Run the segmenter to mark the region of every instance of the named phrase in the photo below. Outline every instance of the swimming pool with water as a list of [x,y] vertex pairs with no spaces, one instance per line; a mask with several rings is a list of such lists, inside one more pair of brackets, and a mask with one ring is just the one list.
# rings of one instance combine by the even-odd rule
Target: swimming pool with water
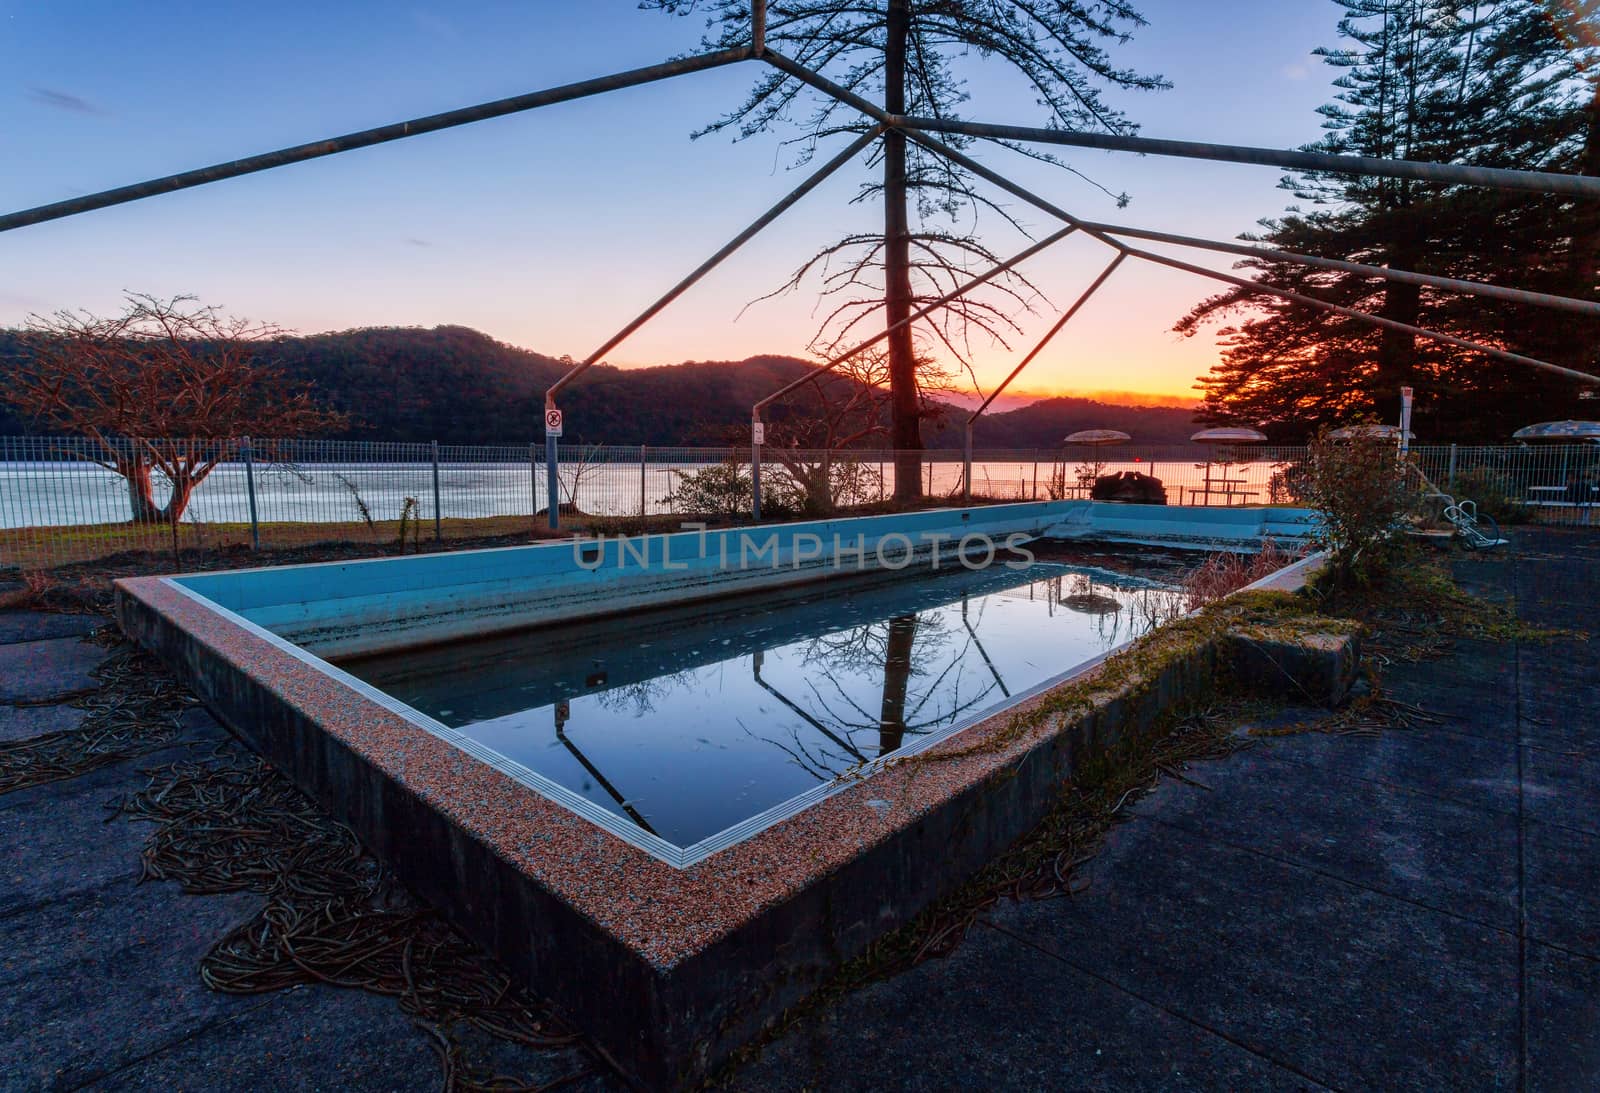
[[671,844],[689,847],[930,736],[960,726],[1181,612],[1183,594],[1165,583],[1084,567],[1034,562],[1026,567],[951,568],[915,576],[822,582],[778,595],[740,597],[340,660],[338,667],[483,746]]

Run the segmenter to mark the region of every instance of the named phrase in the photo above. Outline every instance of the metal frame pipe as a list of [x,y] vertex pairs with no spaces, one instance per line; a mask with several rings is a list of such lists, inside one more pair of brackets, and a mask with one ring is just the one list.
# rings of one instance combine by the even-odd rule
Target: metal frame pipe
[[[917,130],[906,128],[905,135],[923,147],[947,158],[979,177],[1073,226],[1115,250],[1125,252],[1130,249],[1120,241],[1105,233],[1089,227],[1088,223],[937,139]],[[896,126],[899,120],[871,102],[785,56],[769,49],[761,56],[764,61],[886,126]]]
[[747,47],[688,57],[597,78],[306,143],[28,209],[0,216],[1,232],[317,158],[547,106],[751,59],[755,53]]
[[554,409],[554,399],[564,388],[672,302],[856,155],[880,135],[885,127],[876,126],[853,141],[808,177],[694,270],[671,288],[582,361],[578,362],[545,392],[545,409]]
[[1253,292],[1276,296],[1306,306],[1347,317],[1366,324],[1429,339],[1455,347],[1477,352],[1508,362],[1527,366],[1591,384],[1600,384],[1600,377],[1429,329],[1401,322],[1339,305],[1300,293],[1214,270],[1151,252],[1135,249],[1129,253],[1141,259],[1235,285]]
[[[977,175],[1124,253],[1149,261],[1291,300],[1304,305],[1341,314],[1362,322],[1424,337],[1588,383],[1600,383],[1600,377],[1434,331],[1369,314],[1295,293],[1128,246],[1088,222],[1080,219],[967,156],[915,128],[906,127],[907,136]],[[887,115],[868,101],[777,53],[769,51],[763,59],[793,76],[884,123],[894,125],[903,120]],[[1567,179],[1579,176],[1549,176],[1556,179]],[[1600,178],[1588,180],[1600,188]],[[1529,175],[1525,172],[1505,172],[1514,175]]]
[[1186,247],[1240,255],[1358,274],[1466,294],[1562,310],[1600,318],[1600,302],[1574,298],[1477,282],[1291,252],[1263,246],[1207,239],[1154,230],[1091,222],[1090,227],[1114,236],[1125,236]]
[[[561,391],[657,314],[871,143],[884,131],[881,124],[861,135],[819,168],[689,274],[682,279],[587,357],[573,366],[545,392],[544,406],[546,413],[556,409],[555,398]],[[547,434],[547,473],[553,492],[557,476],[558,449],[556,437]],[[558,506],[551,505],[548,526],[553,530],[559,530]]]
[[971,501],[971,477],[974,423],[1009,385],[1043,350],[1099,289],[1126,258],[1127,254],[1120,251],[1097,277],[1049,329],[1008,375],[967,419],[964,426],[964,495],[966,500]]
[[1411,179],[1436,183],[1479,186],[1503,190],[1528,191],[1594,199],[1600,197],[1600,177],[1322,153],[1203,142],[1197,142],[901,115],[890,122],[910,130],[955,134],[999,140],[1051,144],[1172,157],[1269,166],[1305,171]]
[[863,351],[884,340],[895,331],[919,320],[1070,235],[1078,229],[1069,226],[1031,245],[1009,259],[994,266],[869,338],[856,345],[755,403],[752,408],[752,423],[761,422],[760,411],[777,399],[830,372],[841,364]]

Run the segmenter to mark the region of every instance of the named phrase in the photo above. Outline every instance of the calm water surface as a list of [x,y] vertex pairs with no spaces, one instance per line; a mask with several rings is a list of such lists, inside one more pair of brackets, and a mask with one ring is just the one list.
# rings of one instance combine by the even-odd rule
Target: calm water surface
[[1181,593],[1166,586],[1089,569],[1041,563],[1013,571],[997,565],[978,572],[959,569],[877,583],[839,582],[780,600],[730,600],[343,662],[344,669],[479,742],[680,846],[688,846],[922,736],[972,716],[1109,648],[1181,610]]

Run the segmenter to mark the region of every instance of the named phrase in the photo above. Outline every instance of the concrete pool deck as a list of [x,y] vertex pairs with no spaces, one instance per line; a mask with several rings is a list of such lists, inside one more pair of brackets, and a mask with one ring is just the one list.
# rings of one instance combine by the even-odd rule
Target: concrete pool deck
[[[1448,659],[1389,669],[1390,691],[1452,718],[1444,724],[1364,738],[1298,737],[1190,773],[1210,790],[1167,781],[1112,838],[1092,869],[1094,885],[1074,900],[998,907],[953,955],[851,996],[794,1029],[733,1078],[741,1088],[845,1088],[1255,1086],[1511,1087],[1591,1088],[1600,1076],[1600,808],[1600,697],[1590,645],[1563,642],[1512,649],[1462,642]],[[388,1001],[321,988],[245,999],[207,993],[194,972],[199,951],[245,913],[252,897],[185,897],[171,884],[135,885],[141,827],[103,820],[98,805],[139,785],[150,756],[68,782],[0,796],[8,892],[0,906],[0,1087],[257,1088],[288,1083],[359,1088],[435,1088],[438,1069],[423,1040]],[[1592,535],[1518,530],[1511,555],[1461,565],[1462,576],[1492,594],[1516,596],[1519,615],[1535,623],[1585,627],[1600,589],[1600,540]],[[0,637],[28,634],[24,619]]]

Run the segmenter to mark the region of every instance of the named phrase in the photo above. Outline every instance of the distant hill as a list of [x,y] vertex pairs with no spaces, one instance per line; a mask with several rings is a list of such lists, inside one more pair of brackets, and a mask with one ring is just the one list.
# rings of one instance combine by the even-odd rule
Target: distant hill
[[975,447],[1049,448],[1059,446],[1065,435],[1082,429],[1099,428],[1117,429],[1130,434],[1135,445],[1185,443],[1196,430],[1193,410],[1180,408],[1116,405],[1078,397],[1059,397],[1041,400],[1015,410],[980,418],[974,429]]
[[[444,444],[528,443],[542,439],[543,391],[571,366],[571,362],[508,345],[467,327],[443,326],[431,328],[367,328],[284,339],[274,356],[294,378],[313,383],[322,401],[351,415],[352,425],[341,438],[385,441],[436,440]],[[661,446],[723,443],[730,430],[748,424],[750,404],[808,370],[807,362],[785,356],[760,356],[741,361],[699,361],[629,370],[597,365],[560,397],[567,417],[566,439],[573,442]],[[1069,430],[1091,427],[1122,428],[1143,444],[1185,440],[1193,428],[1190,411],[1109,405],[1081,398],[1055,398],[981,419],[974,438],[979,447],[1054,447]],[[959,447],[965,412],[953,409],[925,430],[932,447]],[[0,403],[0,436],[33,431]],[[14,336],[0,330],[0,361],[15,350]]]

